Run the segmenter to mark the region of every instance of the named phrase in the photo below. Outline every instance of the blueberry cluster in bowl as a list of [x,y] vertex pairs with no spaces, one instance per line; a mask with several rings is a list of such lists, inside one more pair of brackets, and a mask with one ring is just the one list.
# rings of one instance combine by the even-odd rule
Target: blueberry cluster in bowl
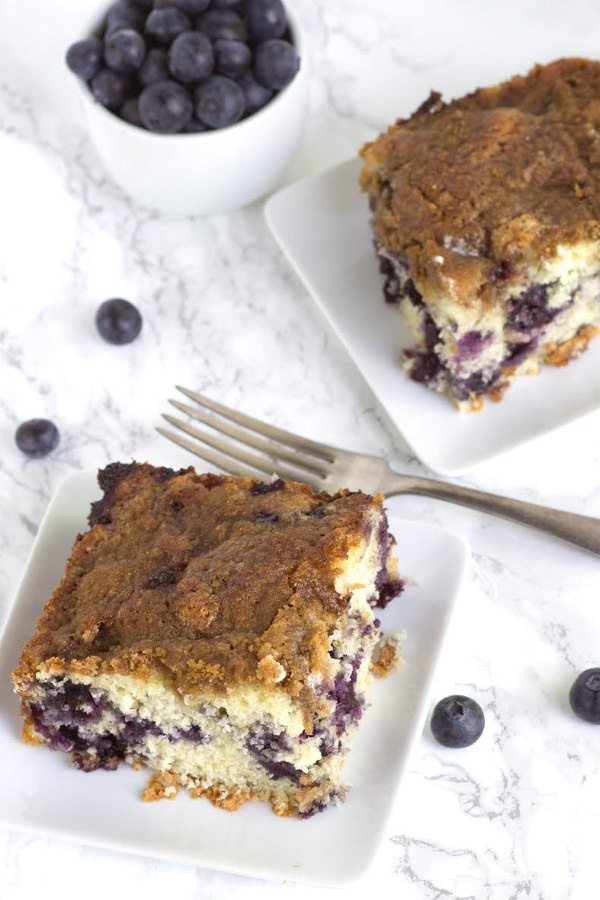
[[109,8],[98,34],[74,44],[67,50],[66,61],[71,71],[87,82],[95,99],[128,123],[161,134],[192,133],[228,127],[260,110],[293,80],[301,64],[291,35],[287,15],[281,0],[119,0]]

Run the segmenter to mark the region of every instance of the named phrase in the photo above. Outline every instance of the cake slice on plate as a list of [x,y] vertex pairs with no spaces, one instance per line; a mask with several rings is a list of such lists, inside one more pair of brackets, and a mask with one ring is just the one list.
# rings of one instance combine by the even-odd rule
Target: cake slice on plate
[[479,411],[486,397],[499,401],[516,374],[537,372],[542,363],[561,367],[582,353],[600,328],[600,63],[581,59],[561,59],[491,88],[484,88],[446,105],[436,92],[407,120],[401,120],[363,150],[362,188],[369,194],[376,248],[385,282],[385,299],[399,304],[417,341],[405,354],[405,366],[411,378],[449,396],[459,408]]
[[24,739],[70,754],[75,767],[86,771],[116,768],[120,761],[154,770],[145,799],[175,796],[180,785],[228,810],[252,799],[268,801],[277,814],[307,817],[342,798],[341,770],[351,735],[362,714],[372,665],[377,670],[389,655],[389,648],[378,658],[381,635],[373,607],[385,604],[402,588],[389,552],[393,543],[380,498],[343,491],[334,496],[315,492],[305,485],[278,480],[269,484],[241,478],[135,465],[112,464],[98,474],[104,497],[92,506],[89,531],[76,540],[62,580],[51,597],[12,677],[25,719]]

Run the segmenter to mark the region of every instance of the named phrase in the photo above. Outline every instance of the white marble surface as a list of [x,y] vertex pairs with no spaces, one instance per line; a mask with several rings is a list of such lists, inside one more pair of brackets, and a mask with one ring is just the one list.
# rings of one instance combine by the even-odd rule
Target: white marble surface
[[[199,387],[215,397],[307,434],[386,456],[401,469],[420,470],[316,312],[267,233],[259,207],[211,220],[168,220],[134,206],[104,178],[83,132],[71,83],[60,58],[88,13],[88,0],[2,0],[0,7],[0,467],[0,618],[6,611],[44,508],[55,486],[69,471],[134,456],[165,464],[183,464],[187,458],[152,432],[174,381]],[[412,900],[441,898],[587,900],[597,897],[597,844],[600,831],[599,730],[573,720],[565,700],[576,672],[600,661],[600,562],[575,550],[500,522],[423,499],[391,500],[390,508],[409,518],[430,520],[464,533],[472,543],[475,564],[436,677],[435,697],[461,690],[481,699],[489,725],[479,744],[465,752],[442,751],[425,733],[415,755],[375,866],[364,883],[340,890],[265,883],[0,830],[0,898],[61,898],[83,890],[89,900],[115,896],[198,898],[361,897],[375,893]],[[561,54],[596,55],[600,13],[592,0],[489,0],[432,0],[414,5],[390,0],[288,0],[297,4],[311,36],[315,68],[306,141],[292,176],[313,171],[352,154],[368,131],[415,107],[433,86],[453,95]],[[596,415],[472,472],[467,483],[600,516],[600,415]],[[99,301],[118,294],[134,300],[145,314],[143,338],[126,349],[107,346],[94,334],[93,315]],[[63,433],[60,449],[46,461],[25,461],[13,445],[13,432],[20,420],[38,415],[53,417]]]

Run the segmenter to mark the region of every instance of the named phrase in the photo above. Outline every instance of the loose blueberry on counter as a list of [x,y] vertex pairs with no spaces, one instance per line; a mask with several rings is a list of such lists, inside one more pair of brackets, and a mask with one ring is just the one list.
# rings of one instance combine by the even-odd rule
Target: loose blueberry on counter
[[249,37],[252,42],[257,43],[271,39],[283,37],[288,25],[285,9],[281,0],[250,0],[246,3],[245,14]]
[[587,722],[600,725],[600,668],[590,668],[581,673],[572,685],[569,695],[569,699],[572,710],[578,717]]
[[109,109],[114,110],[121,106],[124,102],[130,90],[130,82],[129,77],[121,73],[114,72],[109,69],[103,69],[91,80],[91,88],[94,98],[102,105]]
[[216,64],[215,68],[218,73],[227,76],[235,76],[240,75],[247,71],[251,65],[252,57],[250,48],[243,42],[231,40],[219,39],[214,44],[214,49]]
[[102,65],[103,47],[102,42],[96,38],[79,41],[70,46],[66,55],[66,62],[69,69],[75,74],[86,81],[90,81],[100,70]]
[[281,90],[293,80],[299,69],[299,59],[296,49],[289,42],[278,39],[273,39],[261,43],[256,49],[254,65],[254,73],[258,81],[268,88],[275,90]]
[[174,40],[168,52],[168,67],[172,76],[183,83],[192,83],[202,81],[209,77],[214,70],[215,58],[212,43],[206,35],[195,31],[189,31],[181,34]]
[[136,30],[129,28],[121,28],[111,32],[105,40],[104,47],[104,58],[106,63],[111,69],[121,73],[131,73],[139,69],[143,62],[146,54],[146,46],[143,38]]
[[192,119],[193,111],[193,103],[187,91],[179,84],[173,81],[165,80],[154,84],[144,89],[139,99],[139,106],[140,116],[145,127],[150,131],[163,134],[173,134],[179,132]]
[[167,7],[165,8],[156,8],[151,12],[146,21],[145,28],[146,34],[155,40],[160,43],[167,44],[171,43],[176,37],[186,31],[190,30],[192,26],[191,21],[182,11],[174,7]]
[[247,38],[247,32],[245,23],[241,16],[233,10],[221,9],[212,9],[200,16],[196,24],[198,29],[205,34],[213,41],[221,39],[226,40],[235,40],[245,42]]
[[240,76],[236,77],[236,81],[239,85],[244,93],[246,105],[246,115],[252,114],[263,108],[273,97],[274,92],[258,82],[251,73],[247,72]]
[[244,93],[238,84],[231,79],[221,76],[213,76],[199,86],[195,92],[195,112],[198,120],[211,128],[220,129],[236,123],[243,117],[245,110]]
[[484,729],[485,723],[484,713],[479,704],[469,697],[458,695],[452,695],[441,700],[435,707],[431,719],[431,730],[434,737],[439,743],[448,748],[463,748],[474,744],[480,737]]
[[96,315],[96,325],[100,334],[107,342],[117,345],[127,344],[136,339],[142,329],[142,316],[136,307],[128,301],[120,298],[115,298],[103,302],[98,309]]
[[20,424],[15,433],[15,441],[20,450],[26,455],[37,458],[45,456],[57,447],[60,439],[59,431],[52,421],[44,419],[32,419]]
[[143,87],[147,87],[159,81],[169,79],[169,71],[167,65],[167,54],[165,50],[158,48],[152,48],[148,52],[137,74],[138,80]]
[[122,28],[131,28],[139,30],[143,27],[145,15],[140,6],[128,0],[120,0],[111,6],[107,14],[105,34],[107,36],[114,30]]

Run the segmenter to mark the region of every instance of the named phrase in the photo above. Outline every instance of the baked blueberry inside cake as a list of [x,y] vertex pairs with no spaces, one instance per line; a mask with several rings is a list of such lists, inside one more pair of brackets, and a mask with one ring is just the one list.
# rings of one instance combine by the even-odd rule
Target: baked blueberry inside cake
[[375,243],[384,282],[385,299],[400,306],[417,343],[405,353],[404,364],[411,378],[449,396],[459,408],[480,410],[485,396],[498,401],[516,375],[537,372],[542,363],[561,367],[582,353],[600,328],[600,111],[600,63],[579,59],[565,59],[533,68],[529,74],[474,93],[446,105],[436,92],[407,120],[401,120],[363,150],[362,188],[369,194]]
[[104,498],[92,505],[89,531],[77,538],[61,582],[46,605],[34,636],[25,646],[13,679],[25,720],[24,739],[68,754],[79,770],[114,769],[122,762],[154,770],[144,799],[175,796],[180,785],[228,810],[252,799],[268,801],[277,814],[308,817],[344,797],[341,770],[351,736],[363,714],[371,669],[381,669],[381,630],[374,609],[400,592],[402,585],[390,554],[393,544],[380,498],[345,491],[333,496],[281,479],[268,485],[248,479],[172,470],[137,463],[111,465],[98,474]]

